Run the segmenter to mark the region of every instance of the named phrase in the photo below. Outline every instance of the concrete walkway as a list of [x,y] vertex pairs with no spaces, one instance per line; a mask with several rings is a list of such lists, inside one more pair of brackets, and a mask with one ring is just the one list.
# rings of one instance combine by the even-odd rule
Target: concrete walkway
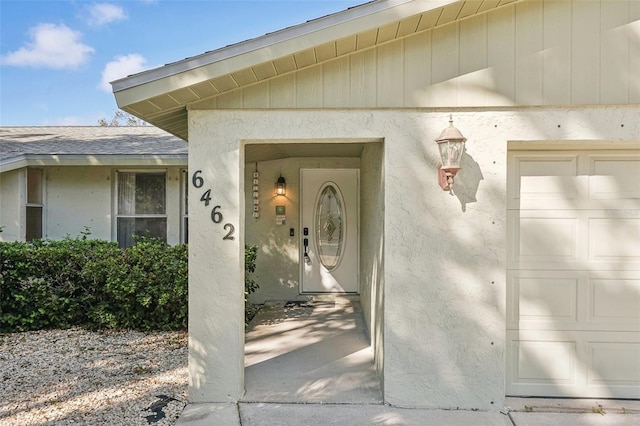
[[384,405],[379,383],[373,363],[373,356],[362,314],[358,304],[345,301],[305,303],[274,303],[266,305],[252,322],[246,334],[245,351],[245,397],[237,404],[188,404],[177,424],[193,426],[224,425],[286,426],[321,425],[480,425],[497,426],[598,425],[640,425],[640,401],[592,400],[568,400],[507,398],[507,407],[501,412],[487,412],[455,410],[403,409]]
[[252,322],[246,335],[245,346],[245,402],[312,403],[364,404],[382,404],[382,394],[373,362],[373,355],[362,313],[357,303],[344,302],[284,303],[266,304]]

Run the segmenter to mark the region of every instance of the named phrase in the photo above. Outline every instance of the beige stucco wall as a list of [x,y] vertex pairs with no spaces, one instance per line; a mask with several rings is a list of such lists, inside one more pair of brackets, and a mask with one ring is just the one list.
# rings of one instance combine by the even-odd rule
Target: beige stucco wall
[[[244,139],[304,139],[317,142],[325,138],[342,138],[346,141],[384,139],[384,278],[384,303],[382,307],[384,350],[384,395],[386,403],[409,407],[501,409],[504,399],[506,232],[506,155],[509,141],[538,141],[591,140],[599,141],[640,140],[639,106],[621,106],[614,108],[532,108],[498,111],[345,110],[323,111],[191,111],[190,116],[190,170],[202,169],[205,179],[225,216],[224,221],[237,225],[244,222],[244,166],[240,147]],[[191,223],[201,231],[192,237],[190,256],[190,347],[191,399],[195,401],[238,400],[243,384],[242,263],[243,231],[237,232],[235,241],[222,241],[222,226],[211,221],[209,209],[198,204],[198,191],[190,196]],[[468,139],[466,152],[453,194],[443,192],[437,184],[436,169],[439,159],[434,140],[448,124],[449,112],[453,112],[454,123]]]
[[369,332],[370,340],[374,350],[374,357],[377,371],[381,380],[382,387],[384,388],[384,294],[384,222],[385,208],[384,146],[382,142],[366,144],[361,157],[360,182],[360,205],[361,209],[360,222],[360,289],[361,304]]
[[45,238],[54,239],[61,239],[66,236],[77,237],[88,227],[92,238],[111,240],[112,212],[112,171],[110,167],[50,167],[46,169],[45,196]]
[[26,190],[24,186],[26,181],[24,174],[24,168],[3,173],[0,173],[0,227],[2,227],[2,232],[0,232],[0,241],[15,241],[24,238],[24,229],[20,226],[24,222],[22,205],[24,207]]
[[[113,182],[117,168],[102,166],[75,166],[71,167],[44,167],[43,220],[43,237],[56,240],[68,237],[77,237],[88,228],[91,238],[116,241],[116,232],[114,218],[115,201]],[[0,202],[0,224],[5,227],[0,235],[0,241],[25,240],[24,222],[25,190],[25,167],[0,174],[0,181],[2,198]],[[171,246],[181,242],[181,198],[182,172],[178,166],[159,169],[167,171],[167,241]],[[130,170],[143,171],[150,168],[131,168]]]

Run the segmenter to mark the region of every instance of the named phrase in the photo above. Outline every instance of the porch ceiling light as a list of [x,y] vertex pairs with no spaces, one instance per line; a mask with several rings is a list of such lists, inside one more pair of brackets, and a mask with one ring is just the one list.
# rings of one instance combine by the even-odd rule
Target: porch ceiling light
[[444,191],[449,191],[453,188],[454,182],[454,177],[461,168],[462,155],[464,151],[464,145],[467,139],[463,136],[459,130],[453,126],[453,120],[450,114],[449,127],[445,128],[440,135],[435,141],[438,145],[441,160],[441,164],[438,168],[438,178],[439,184]]
[[280,175],[280,176],[277,181],[275,187],[275,195],[280,196],[285,196],[286,194],[286,183],[285,178]]

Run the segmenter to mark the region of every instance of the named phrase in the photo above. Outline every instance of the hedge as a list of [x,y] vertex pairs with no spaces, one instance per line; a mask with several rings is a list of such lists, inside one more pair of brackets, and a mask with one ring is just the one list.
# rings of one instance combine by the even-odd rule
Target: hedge
[[[172,247],[157,239],[137,237],[134,246],[121,250],[117,243],[87,238],[88,232],[79,238],[66,238],[60,241],[40,240],[29,242],[0,242],[0,333],[55,328],[69,328],[75,326],[92,329],[186,330],[188,322],[188,246],[183,244]],[[258,285],[250,276],[254,272],[257,253],[257,246],[245,246],[245,304],[247,295],[256,291]],[[255,314],[255,309],[245,309],[246,315]]]
[[79,326],[91,329],[174,330],[187,328],[188,257],[186,244],[171,247],[159,240],[139,238],[135,245],[125,250],[120,249],[116,243],[83,238],[67,238],[63,240],[36,240],[29,243],[19,242],[0,242],[0,332],[10,332]]

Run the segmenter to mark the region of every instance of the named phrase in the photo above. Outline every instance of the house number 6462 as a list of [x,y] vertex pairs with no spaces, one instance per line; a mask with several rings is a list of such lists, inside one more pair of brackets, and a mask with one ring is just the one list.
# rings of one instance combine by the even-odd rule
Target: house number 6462
[[[192,176],[192,185],[196,188],[202,188],[205,183],[204,179],[201,175],[203,170],[196,170]],[[220,210],[222,206],[216,205],[211,212],[211,220],[216,224],[222,223],[223,219],[223,216]],[[235,228],[233,224],[229,223],[225,223],[222,228],[227,232],[223,239],[224,240],[235,240],[234,234],[235,232]],[[204,203],[205,207],[209,206],[211,199],[211,189],[209,188],[203,192],[199,200]]]

